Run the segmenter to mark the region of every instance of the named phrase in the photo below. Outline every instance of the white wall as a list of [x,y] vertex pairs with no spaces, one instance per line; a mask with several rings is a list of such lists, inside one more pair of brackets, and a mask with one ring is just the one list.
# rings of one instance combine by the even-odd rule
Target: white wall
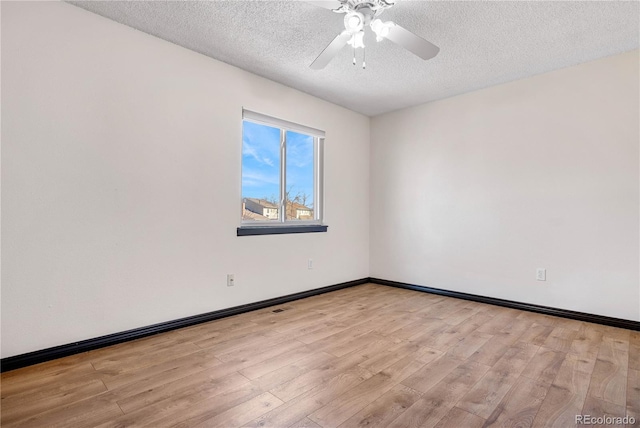
[[[369,214],[369,118],[203,56],[64,3],[2,2],[2,357],[9,356],[174,319],[325,286],[369,276]],[[328,233],[270,236],[236,237],[240,217],[241,107],[325,130],[325,217]],[[236,287],[226,288],[226,273],[236,274]],[[307,270],[307,258],[314,258],[314,270]]]
[[[376,117],[371,123],[371,276],[392,280],[640,321],[639,250],[639,63],[638,50],[471,93]],[[547,282],[535,281],[535,270],[539,267],[547,268]]]
[[[147,35],[64,3],[1,2],[2,62],[2,358],[182,317],[370,276],[640,321],[639,260],[639,162],[638,51],[373,118],[368,118]],[[329,233],[236,238],[240,209],[241,111],[243,107],[327,131],[325,216]],[[548,281],[538,283],[534,278],[536,267],[548,268]],[[226,273],[236,273],[236,288],[226,288]],[[314,258],[314,270],[307,270],[307,258]]]

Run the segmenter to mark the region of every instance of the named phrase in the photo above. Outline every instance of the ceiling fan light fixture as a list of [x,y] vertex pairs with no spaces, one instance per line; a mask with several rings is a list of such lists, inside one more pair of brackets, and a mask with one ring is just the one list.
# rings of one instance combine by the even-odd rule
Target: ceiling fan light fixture
[[370,24],[372,31],[377,35],[376,39],[378,42],[387,37],[391,29],[395,24],[392,22],[384,22],[379,19],[375,19]]
[[363,48],[365,47],[364,42],[364,31],[360,31],[354,34],[353,34],[351,38],[347,43],[353,47],[354,49],[357,48]]
[[351,11],[345,15],[344,21],[345,29],[350,33],[354,34],[362,30],[364,23],[364,16],[360,13],[355,11]]

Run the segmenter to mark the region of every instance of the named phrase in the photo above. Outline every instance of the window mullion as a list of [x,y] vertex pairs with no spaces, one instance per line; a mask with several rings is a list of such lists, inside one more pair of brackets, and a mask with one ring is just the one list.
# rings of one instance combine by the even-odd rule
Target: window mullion
[[280,192],[281,196],[280,201],[280,210],[279,221],[283,223],[286,221],[286,132],[284,129],[280,129],[280,156],[281,160],[280,165],[280,185],[281,187]]
[[314,183],[315,187],[314,204],[314,219],[319,221],[323,219],[324,201],[324,177],[323,173],[324,169],[324,138],[315,137],[314,140],[315,147],[314,148]]

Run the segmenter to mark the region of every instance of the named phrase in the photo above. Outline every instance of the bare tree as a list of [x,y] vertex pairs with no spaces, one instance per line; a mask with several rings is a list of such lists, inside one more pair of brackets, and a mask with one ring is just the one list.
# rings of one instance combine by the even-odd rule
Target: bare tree
[[[308,208],[307,202],[313,204],[313,198],[305,192],[298,191],[294,193],[294,186],[290,186],[285,195],[285,201],[296,203],[300,204]],[[262,199],[275,205],[279,205],[280,201],[274,194],[268,197],[263,197]]]
[[279,205],[279,201],[275,195],[273,194],[269,197],[263,197],[262,199],[275,205]]

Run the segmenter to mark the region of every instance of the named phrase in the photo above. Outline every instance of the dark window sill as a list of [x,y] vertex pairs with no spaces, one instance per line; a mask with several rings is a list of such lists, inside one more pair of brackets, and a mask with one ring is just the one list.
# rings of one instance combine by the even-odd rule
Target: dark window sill
[[237,227],[237,236],[269,235],[278,234],[306,233],[327,232],[328,226],[324,225],[302,225],[298,226],[253,226]]

